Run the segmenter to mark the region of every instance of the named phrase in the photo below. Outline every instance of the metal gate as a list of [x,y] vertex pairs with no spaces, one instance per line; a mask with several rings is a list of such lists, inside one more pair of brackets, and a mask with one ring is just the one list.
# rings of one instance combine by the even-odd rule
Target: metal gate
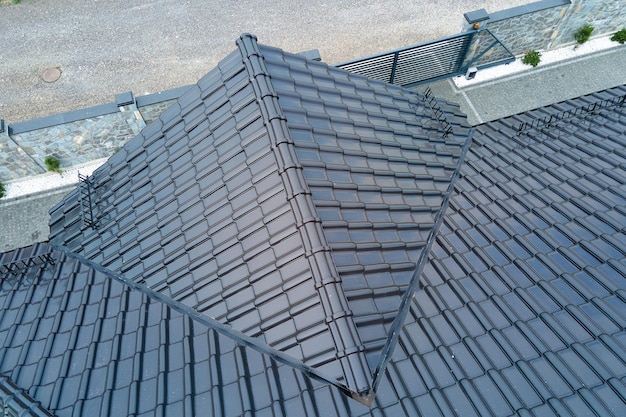
[[424,43],[406,47],[383,53],[335,65],[350,72],[364,75],[368,77],[395,84],[408,87],[449,77],[465,74],[470,67],[485,68],[490,66],[508,63],[515,60],[514,56],[488,29],[482,29],[459,34]]

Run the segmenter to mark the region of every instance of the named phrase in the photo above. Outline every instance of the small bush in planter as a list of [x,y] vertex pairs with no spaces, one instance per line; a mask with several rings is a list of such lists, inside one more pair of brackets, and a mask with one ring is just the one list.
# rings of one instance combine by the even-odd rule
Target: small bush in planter
[[60,164],[60,163],[56,158],[49,156],[44,159],[44,162],[48,170],[52,172],[61,173]]
[[3,198],[6,194],[6,192],[5,187],[3,183],[0,183],[0,198]]
[[574,37],[576,41],[579,45],[584,43],[588,41],[594,29],[593,26],[589,25],[590,24],[585,24],[574,33]]
[[538,51],[534,50],[533,50],[526,52],[522,60],[523,63],[535,67],[539,64],[541,59],[541,55]]
[[623,28],[615,33],[610,39],[613,41],[618,42],[623,45],[626,41],[626,28]]

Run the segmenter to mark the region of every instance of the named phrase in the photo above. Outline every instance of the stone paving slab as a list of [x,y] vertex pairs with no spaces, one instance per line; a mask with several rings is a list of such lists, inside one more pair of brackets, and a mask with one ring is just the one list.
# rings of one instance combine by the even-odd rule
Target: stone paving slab
[[52,156],[58,159],[62,168],[107,157],[123,146],[128,140],[136,135],[120,113],[115,113],[56,126],[13,135],[11,137],[39,166],[45,166],[44,159],[48,156]]
[[48,224],[49,220],[48,210],[57,203],[70,191],[75,188],[75,184],[71,186],[53,190],[47,193],[39,194],[15,201],[6,201],[0,200],[0,252],[8,251],[15,248],[27,246],[35,242],[46,241],[49,233],[49,228]]
[[0,134],[0,182],[5,182],[11,180],[15,180],[43,173],[45,171],[42,166],[38,165],[13,139],[6,134]]
[[158,118],[163,111],[164,111],[171,105],[176,102],[176,99],[173,99],[162,102],[144,106],[139,106],[138,108],[141,113],[146,124],[149,124]]
[[135,105],[121,106],[117,112],[11,135],[0,134],[0,182],[14,181],[46,172],[44,160],[48,156],[52,156],[60,161],[61,170],[95,160],[109,157],[140,132],[147,124],[158,118],[160,114],[176,100],[169,100],[137,108]]
[[128,127],[132,133],[133,137],[139,134],[142,129],[146,127],[146,123],[141,112],[137,108],[133,103],[132,105],[122,106],[120,108],[120,114],[125,121]]
[[[468,116],[469,124],[476,125],[508,116],[606,89],[626,84],[626,47],[621,46],[608,50],[556,63],[508,76],[462,88],[457,87],[451,78],[429,84],[435,96],[459,103],[462,109]],[[417,88],[422,91],[426,85]]]

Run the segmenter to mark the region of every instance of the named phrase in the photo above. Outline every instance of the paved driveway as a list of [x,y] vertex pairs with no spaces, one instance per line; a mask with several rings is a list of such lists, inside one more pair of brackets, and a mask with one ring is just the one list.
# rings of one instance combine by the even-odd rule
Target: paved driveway
[[[295,52],[318,48],[325,62],[334,63],[459,32],[463,24],[463,13],[482,8],[494,11],[527,3],[531,0],[468,1],[448,0],[396,0],[392,2],[380,0],[277,0],[271,1],[239,0],[22,0],[19,4],[0,3],[0,117],[11,123],[112,101],[114,94],[130,90],[139,95],[194,83],[234,48],[234,41],[243,31],[257,35],[260,42]],[[47,84],[41,78],[42,72],[49,67],[60,67],[63,76],[55,83]]]

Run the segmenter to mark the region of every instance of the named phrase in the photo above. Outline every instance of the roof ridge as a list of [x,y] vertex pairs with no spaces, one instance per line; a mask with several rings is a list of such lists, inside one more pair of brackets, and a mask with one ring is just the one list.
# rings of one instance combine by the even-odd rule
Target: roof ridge
[[278,96],[271,82],[271,78],[255,36],[243,33],[236,42],[241,54],[266,125],[273,153],[276,159],[279,175],[283,183],[288,201],[296,219],[296,226],[305,249],[305,257],[308,262],[336,350],[336,357],[341,363],[347,386],[362,392],[369,393],[371,378],[368,365],[363,354],[364,346],[360,339],[345,295],[341,286],[341,280],[330,252],[331,250],[325,236],[306,181],[303,175],[303,169],[297,157],[292,139],[287,126],[287,120],[278,101]]

